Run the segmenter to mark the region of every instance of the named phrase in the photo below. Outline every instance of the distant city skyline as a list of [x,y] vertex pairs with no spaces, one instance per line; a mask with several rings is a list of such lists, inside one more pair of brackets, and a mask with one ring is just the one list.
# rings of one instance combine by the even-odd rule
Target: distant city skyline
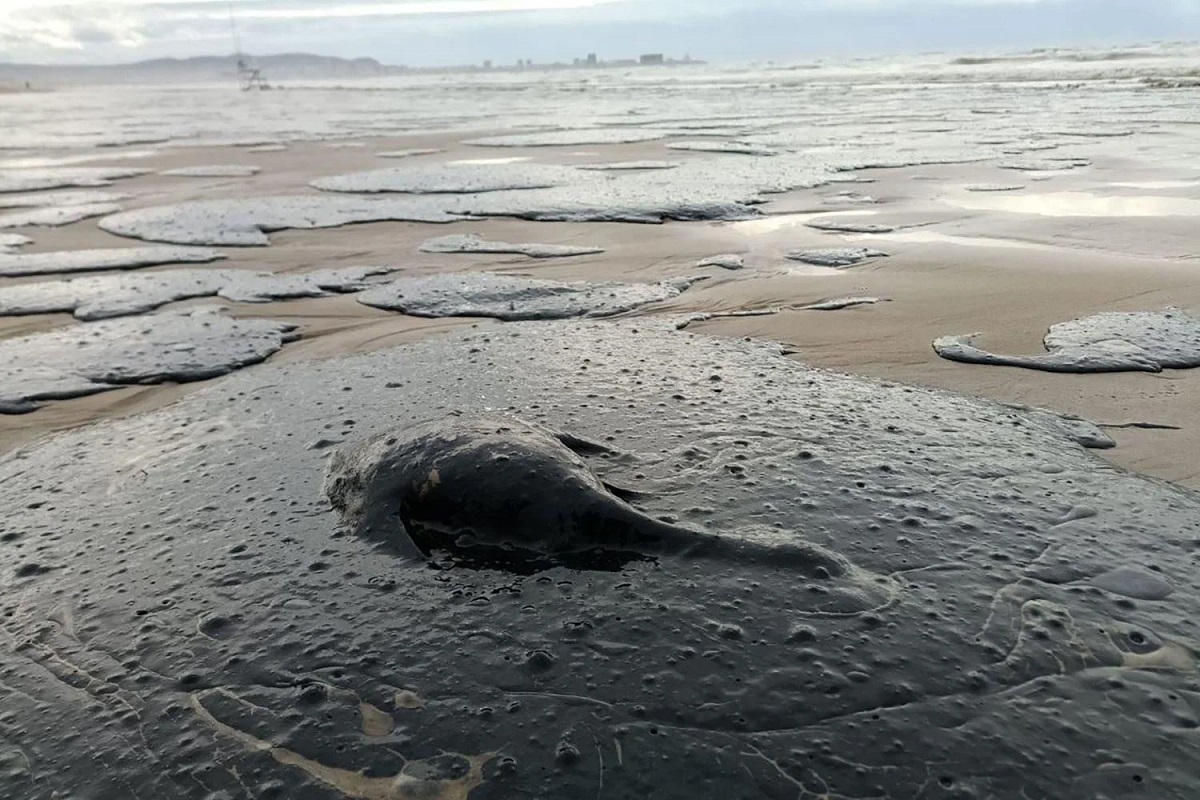
[[[244,50],[259,54],[304,51],[344,57],[371,57],[388,64],[439,66],[469,63],[513,64],[519,59],[567,63],[595,52],[600,60],[661,52],[719,61],[869,55],[929,51],[997,50],[1059,45],[1128,43],[1161,39],[1200,39],[1200,0],[807,0],[522,0],[367,0],[340,4],[307,0],[237,0],[233,3]],[[154,58],[229,54],[233,49],[226,0],[0,0],[0,60],[54,63],[112,63]]]

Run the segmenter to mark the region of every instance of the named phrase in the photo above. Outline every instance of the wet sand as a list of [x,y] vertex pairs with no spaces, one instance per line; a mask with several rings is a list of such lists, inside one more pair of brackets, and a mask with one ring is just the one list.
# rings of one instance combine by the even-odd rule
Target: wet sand
[[[492,219],[441,225],[387,222],[272,234],[270,248],[223,248],[230,258],[211,267],[291,272],[323,267],[390,264],[407,276],[451,270],[488,269],[559,280],[620,280],[646,282],[700,273],[710,277],[678,298],[634,313],[723,312],[798,306],[833,297],[865,295],[887,298],[888,302],[827,312],[791,310],[768,316],[721,318],[695,323],[689,330],[717,335],[762,337],[784,342],[804,364],[1075,413],[1106,425],[1149,423],[1178,429],[1108,428],[1119,446],[1103,455],[1121,466],[1191,486],[1200,486],[1193,453],[1200,447],[1199,375],[1195,371],[1070,375],[955,363],[937,358],[930,345],[938,336],[979,332],[980,343],[998,352],[1035,353],[1048,325],[1101,311],[1200,307],[1200,248],[1195,237],[1196,187],[1179,176],[1128,161],[1098,160],[1086,169],[1035,177],[987,163],[856,172],[871,183],[833,185],[775,196],[762,210],[772,218],[741,223],[589,224]],[[354,140],[363,147],[335,147],[319,142],[296,144],[281,152],[248,152],[247,147],[166,148],[150,157],[93,162],[161,171],[204,165],[253,165],[262,171],[251,177],[200,178],[152,174],[119,181],[107,190],[133,196],[121,204],[127,209],[198,199],[316,192],[306,185],[315,177],[390,166],[505,157],[560,164],[715,157],[711,154],[664,150],[661,142],[577,147],[488,149],[461,145],[468,135]],[[493,320],[412,318],[368,308],[349,295],[264,304],[228,304],[236,314],[298,323],[304,338],[272,357],[272,361],[323,358],[372,350],[467,326],[496,326]],[[27,443],[47,432],[160,407],[202,384],[135,387],[48,405],[32,414],[0,417],[0,442],[7,448]],[[605,253],[543,261],[507,255],[418,253],[422,241],[453,233],[476,233],[488,240],[601,247]],[[87,220],[58,228],[14,229],[35,239],[21,253],[126,246],[135,243],[106,233]],[[871,246],[891,256],[843,270],[810,268],[783,258],[790,249]],[[829,219],[903,226],[894,234],[831,234],[804,226],[815,212]],[[19,335],[72,323],[62,314],[0,319],[0,337]],[[744,254],[745,270],[696,269],[696,261],[722,253]],[[847,189],[881,200],[877,205],[839,207],[826,204]],[[445,152],[397,160],[377,157],[376,152],[431,148]],[[965,186],[1022,184],[1021,191],[967,193]],[[50,278],[0,279],[0,287]],[[214,302],[198,299],[166,308]]]

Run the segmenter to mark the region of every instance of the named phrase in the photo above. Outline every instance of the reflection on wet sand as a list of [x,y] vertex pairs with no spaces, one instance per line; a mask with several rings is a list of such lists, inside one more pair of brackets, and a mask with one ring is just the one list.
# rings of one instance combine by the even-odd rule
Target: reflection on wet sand
[[1055,193],[1010,195],[1004,194],[974,194],[962,196],[948,196],[941,198],[944,203],[974,210],[988,210],[1056,217],[1160,217],[1200,215],[1200,200],[1161,196],[1104,196],[1080,192],[1059,192]]

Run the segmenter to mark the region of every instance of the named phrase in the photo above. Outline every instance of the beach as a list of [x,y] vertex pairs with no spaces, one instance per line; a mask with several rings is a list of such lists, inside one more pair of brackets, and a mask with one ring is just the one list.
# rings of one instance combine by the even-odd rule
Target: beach
[[1181,87],[1200,59],[1195,44],[768,64],[425,74],[246,93],[221,85],[107,87],[0,96],[13,133],[0,147],[0,609],[0,795],[17,797],[363,800],[553,798],[1147,797],[1186,800],[1196,797],[1200,504],[1200,409],[1200,184],[1194,91]]
[[[1095,313],[1200,305],[1193,215],[1073,216],[1072,204],[1105,197],[1133,205],[1188,206],[1199,184],[1146,189],[1179,174],[1118,158],[1095,162],[1079,175],[1057,175],[1003,196],[1035,212],[965,209],[956,203],[989,197],[961,187],[1008,180],[1021,174],[986,165],[944,165],[855,172],[864,182],[789,192],[768,203],[762,220],[666,225],[551,223],[496,219],[455,224],[490,240],[598,246],[605,253],[566,259],[533,260],[506,255],[443,255],[418,252],[421,242],[444,233],[440,226],[411,223],[373,223],[329,230],[280,232],[266,249],[233,250],[219,266],[286,273],[328,267],[373,264],[395,265],[402,275],[465,269],[512,271],[558,280],[629,280],[643,282],[703,273],[708,279],[679,298],[653,307],[649,313],[729,312],[783,308],[851,294],[886,298],[889,302],[831,312],[785,311],[769,316],[709,320],[691,329],[718,335],[759,337],[788,344],[802,363],[901,382],[925,385],[1078,415],[1107,424],[1147,423],[1175,428],[1109,428],[1120,446],[1105,453],[1115,464],[1190,486],[1200,481],[1188,455],[1200,443],[1193,373],[1068,375],[952,363],[938,358],[929,345],[941,334],[980,332],[999,352],[1036,353],[1046,329],[1057,322]],[[488,152],[457,144],[458,136],[355,140],[345,148],[321,143],[297,144],[280,153],[246,153],[244,148],[197,148],[110,162],[159,172],[192,164],[239,163],[262,167],[259,175],[239,179],[169,178],[153,174],[120,182],[129,208],[228,196],[311,193],[308,182],[323,175],[391,166],[374,154],[401,149],[438,149],[439,153],[405,159],[415,164],[487,159]],[[299,323],[305,338],[275,358],[323,358],[383,347],[485,320],[400,318],[340,297],[233,306],[235,314]],[[201,385],[137,387],[54,404],[30,416],[0,417],[0,428],[9,447],[32,440],[43,432],[158,406]],[[662,145],[641,143],[574,150],[519,148],[503,155],[536,163],[623,162],[662,155]],[[843,271],[804,269],[782,257],[789,249],[867,245],[884,249],[891,257]],[[114,247],[124,242],[86,221],[40,231],[25,252]],[[815,215],[853,220],[864,212],[916,224],[891,234],[829,234],[803,227]],[[838,213],[821,204],[847,185],[886,202]],[[0,320],[8,335],[51,329],[65,322],[62,316],[32,315]],[[696,270],[696,262],[718,253],[742,253],[754,265],[741,271]],[[1062,204],[1051,217],[1036,213],[1040,198],[1048,196]],[[3,279],[8,285],[45,279],[28,277]]]

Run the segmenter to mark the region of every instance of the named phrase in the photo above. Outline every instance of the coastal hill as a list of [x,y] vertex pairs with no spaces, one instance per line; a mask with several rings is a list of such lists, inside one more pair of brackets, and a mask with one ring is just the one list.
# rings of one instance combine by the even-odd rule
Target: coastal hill
[[[237,56],[229,55],[182,58],[164,58],[119,64],[98,65],[76,64],[34,64],[0,63],[0,89],[42,89],[94,85],[174,85],[234,81],[238,73]],[[254,66],[260,68],[266,81],[285,84],[289,81],[368,78],[430,72],[442,73],[542,69],[583,69],[673,66],[704,64],[687,56],[677,59],[658,54],[644,54],[637,58],[626,58],[604,61],[592,54],[569,63],[539,63],[520,61],[515,65],[501,65],[486,61],[481,64],[437,67],[414,67],[383,64],[372,58],[349,59],[305,53],[287,53],[264,56],[247,56]]]
[[[122,64],[100,65],[69,65],[0,63],[0,85],[21,86],[26,82],[39,87],[127,84],[176,84],[233,81],[237,73],[237,58],[233,55],[182,58],[163,58]],[[385,65],[372,58],[347,59],[304,53],[290,53],[252,57],[269,81],[282,81],[304,79],[338,79],[363,78],[403,74],[406,68]]]

